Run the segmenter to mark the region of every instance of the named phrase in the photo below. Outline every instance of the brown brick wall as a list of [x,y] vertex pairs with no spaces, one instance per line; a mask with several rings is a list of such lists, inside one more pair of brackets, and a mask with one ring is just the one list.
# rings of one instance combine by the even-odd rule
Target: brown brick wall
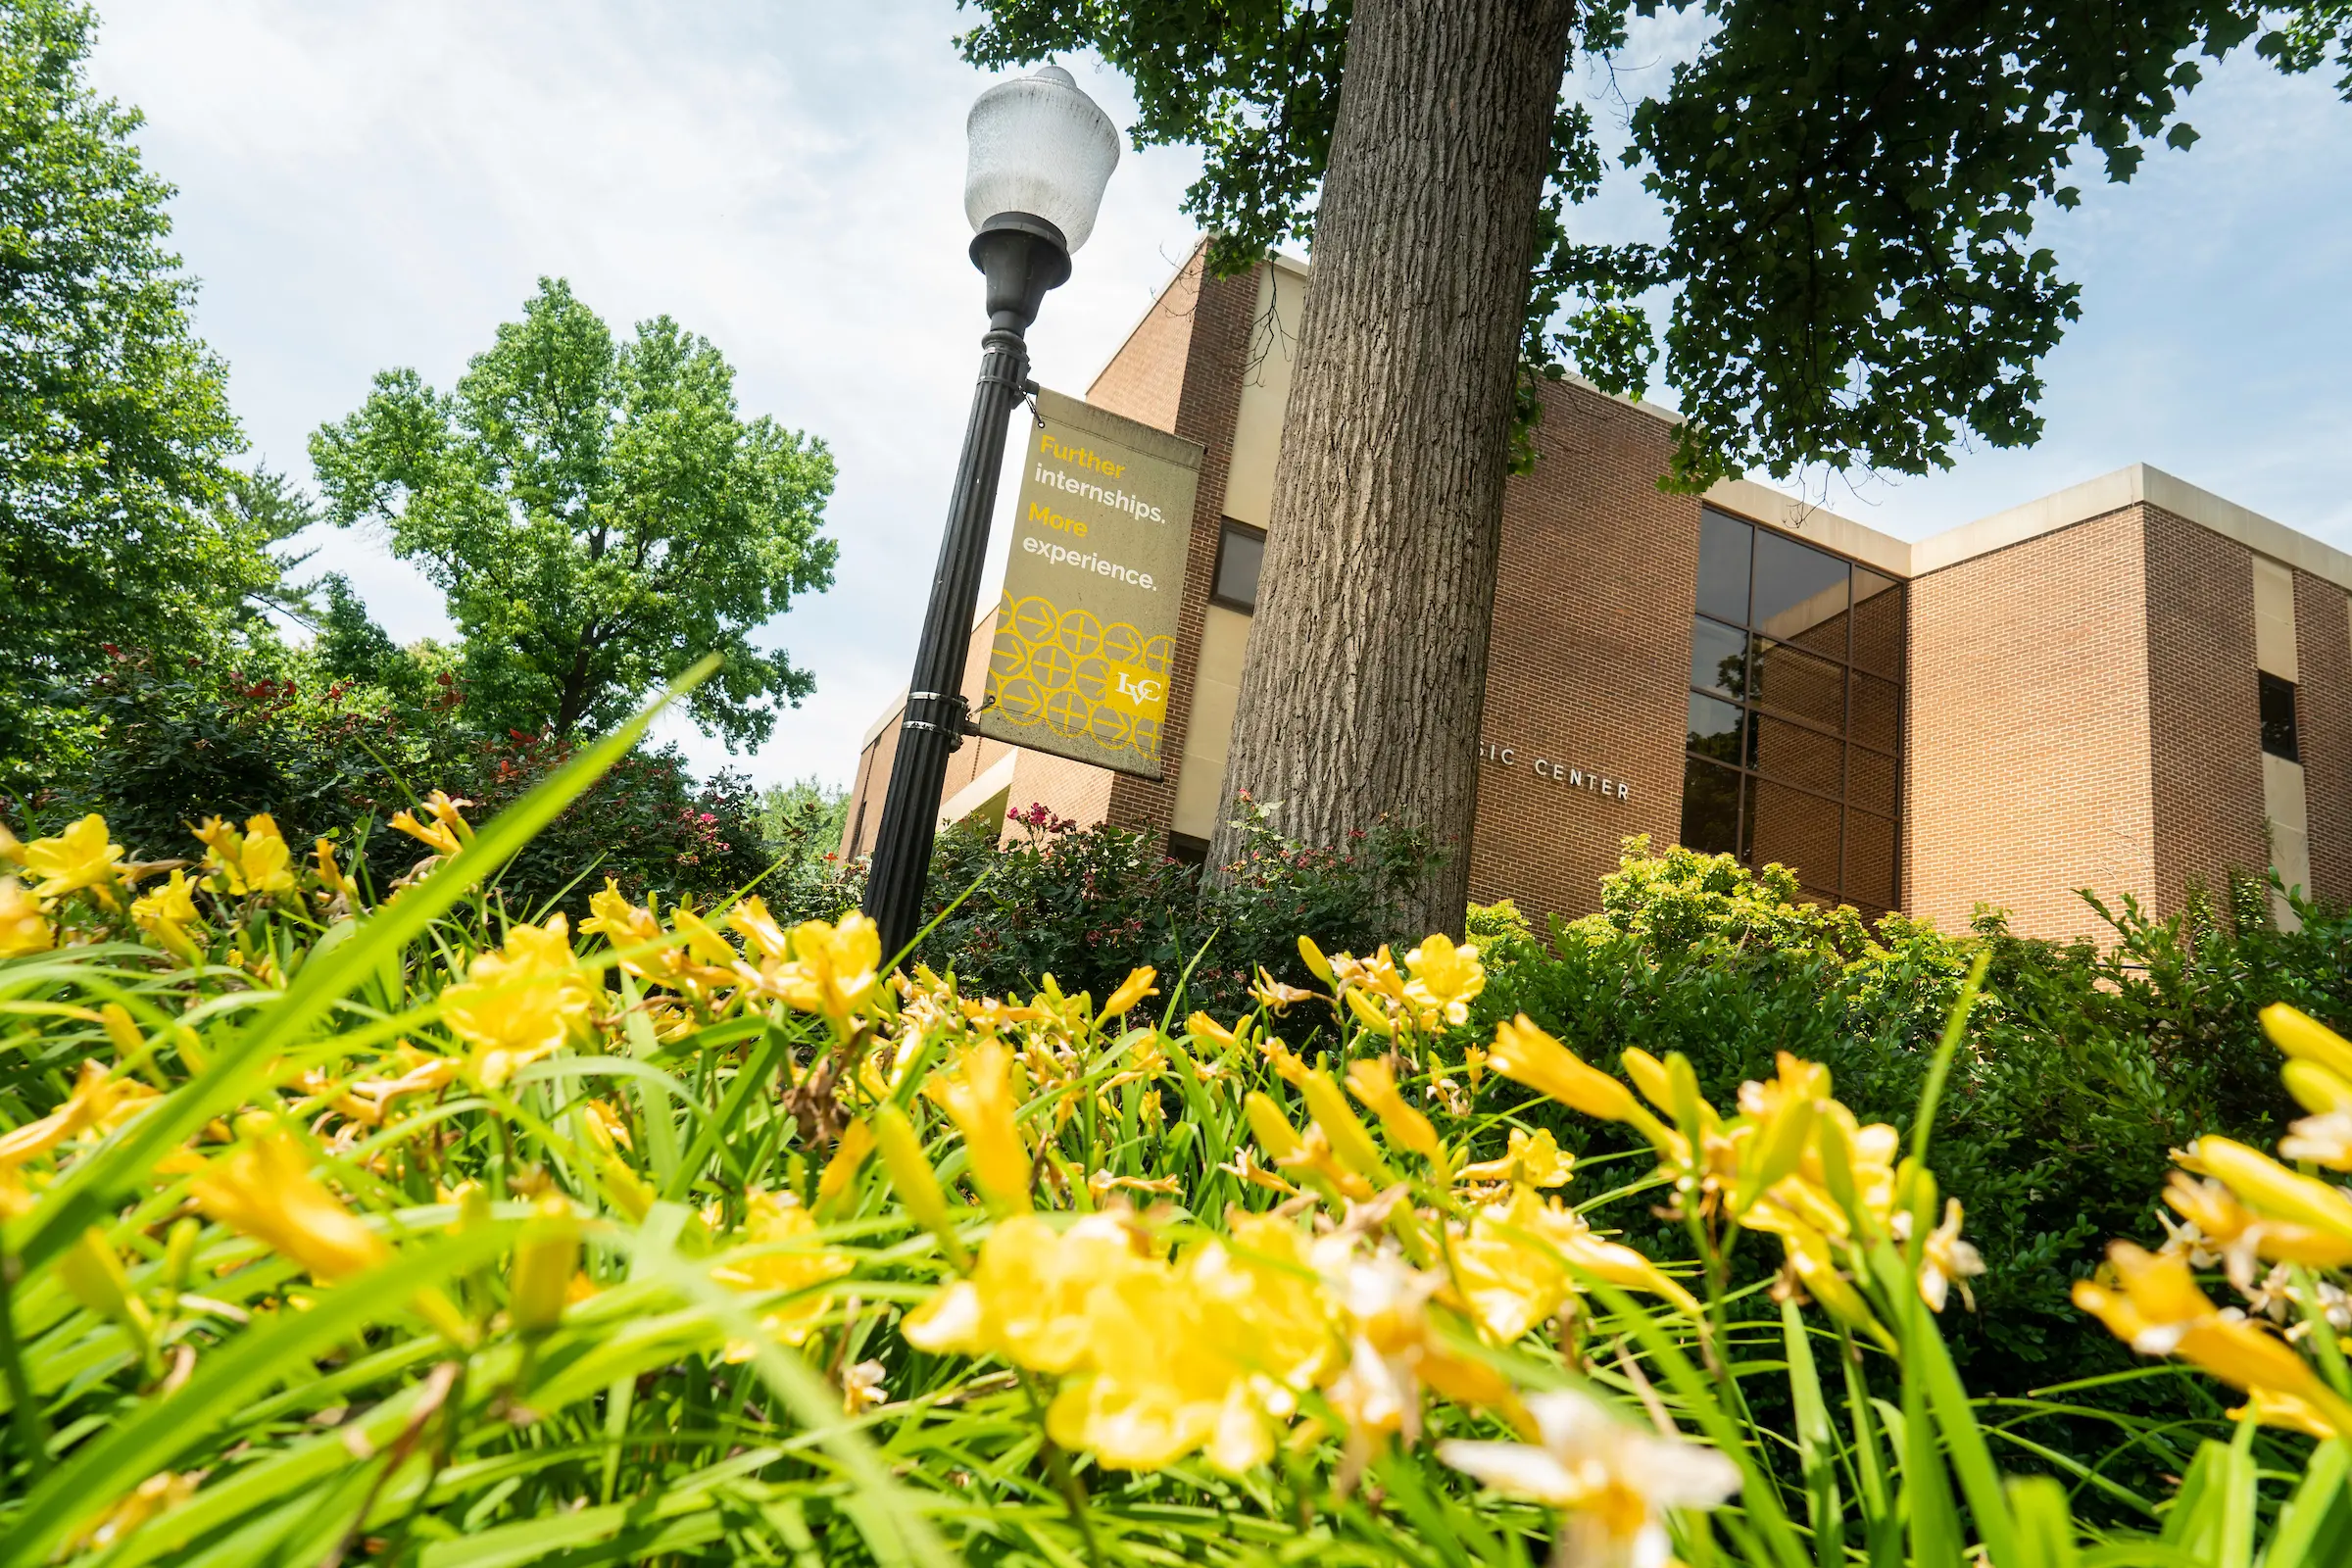
[[1911,584],[1904,859],[1906,906],[1951,931],[1964,927],[1979,902],[2008,908],[2017,931],[2053,938],[2097,934],[2100,924],[2073,890],[2089,887],[2110,900],[2129,892],[2146,901],[2154,891],[2145,531],[2137,509],[2125,509],[1920,577]]
[[2180,911],[2193,886],[2222,894],[2231,873],[2260,873],[2269,863],[2263,834],[2264,789],[2261,756],[2251,553],[2243,545],[2155,507],[2142,506],[2146,555],[2148,670],[2154,844],[2154,910],[2160,916]]
[[[1157,781],[1108,773],[1107,819],[1119,825],[1164,827],[1172,820],[1221,521],[1258,284],[1255,272],[1236,277],[1210,278],[1200,284],[1191,306],[1189,342],[1181,366],[1181,392],[1170,427],[1174,434],[1203,447],[1174,661],[1171,665],[1168,715],[1161,739],[1163,777]],[[1155,369],[1123,374],[1123,384],[1152,384],[1164,372]],[[1120,358],[1138,350],[1165,356],[1165,345],[1132,345]]]
[[1176,434],[1202,278],[1202,244],[1197,244],[1191,257],[1086,391],[1084,400],[1096,407]]
[[[1493,749],[1511,749],[1508,766],[1492,755],[1482,760],[1469,893],[1480,904],[1510,896],[1541,930],[1545,914],[1580,915],[1598,907],[1598,878],[1616,869],[1624,837],[1646,832],[1661,850],[1679,835],[1691,613],[1695,588],[1698,502],[1656,490],[1670,456],[1669,427],[1657,418],[1579,385],[1546,386],[1536,469],[1508,481],[1481,738]],[[1537,760],[1628,785],[1624,802],[1536,771]]]
[[2295,573],[2296,643],[2299,669],[2298,717],[2309,821],[2312,894],[2326,901],[2352,902],[2352,602],[2343,586],[2300,571]]

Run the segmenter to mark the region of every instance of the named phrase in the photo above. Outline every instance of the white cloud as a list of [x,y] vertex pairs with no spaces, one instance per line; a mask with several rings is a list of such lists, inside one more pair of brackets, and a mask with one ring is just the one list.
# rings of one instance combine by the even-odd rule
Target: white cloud
[[[830,529],[843,548],[836,587],[793,610],[770,634],[818,676],[818,692],[747,765],[761,780],[850,773],[859,733],[906,679],[960,437],[982,323],[960,208],[963,113],[987,79],[956,60],[950,39],[974,19],[944,0],[869,0],[855,6],[722,0],[689,7],[584,0],[328,4],[316,0],[105,0],[93,73],[101,89],[146,110],[151,164],[179,186],[176,242],[204,283],[198,325],[232,368],[232,398],[262,457],[306,478],[308,432],[357,407],[376,369],[407,365],[445,388],[545,274],[563,275],[617,328],[662,312],[714,340],[738,368],[741,406],[826,437],[842,467]],[[2082,212],[2052,217],[2042,235],[2084,287],[2084,318],[2048,365],[2047,438],[2030,453],[1972,453],[1951,474],[1832,498],[1864,520],[1912,537],[2139,460],[2352,548],[2340,456],[2352,448],[2352,113],[2317,78],[2288,82],[2241,55],[2191,99],[2203,141],[2188,155],[2156,152],[2132,186],[2086,185]],[[1032,334],[1039,380],[1081,391],[1192,243],[1177,203],[1198,160],[1161,150],[1123,158],[1094,237]],[[367,535],[330,534],[316,565],[347,570],[398,637],[446,632],[437,593]],[[1639,30],[1619,62],[1629,91],[1656,91],[1704,24],[1671,16]],[[1631,177],[1618,173],[1578,221],[1597,238],[1655,237],[1656,213]],[[1124,124],[1133,107],[1122,81],[1081,64],[1081,80]],[[728,760],[715,745],[679,732],[702,766]],[[1595,103],[1604,140],[1623,134]]]

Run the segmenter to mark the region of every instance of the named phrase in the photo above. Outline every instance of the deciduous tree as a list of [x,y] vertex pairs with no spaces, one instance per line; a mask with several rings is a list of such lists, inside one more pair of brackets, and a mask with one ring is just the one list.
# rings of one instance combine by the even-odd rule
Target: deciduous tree
[[60,0],[0,0],[0,782],[17,776],[74,721],[54,683],[77,684],[104,668],[109,642],[176,658],[215,650],[241,619],[247,599],[276,585],[267,530],[225,500],[233,476],[225,462],[244,445],[227,404],[224,368],[194,334],[188,316],[196,285],[167,247],[171,187],[147,170],[132,139],[142,117],[95,95],[84,71],[95,23],[89,8]]
[[[1957,7],[1884,0],[1705,0],[1712,35],[1658,98],[1636,106],[1631,153],[1671,222],[1663,248],[1594,246],[1576,235],[1569,211],[1597,187],[1600,165],[1584,107],[1560,94],[1569,62],[1623,42],[1626,0],[1243,0],[1168,7],[1122,0],[971,0],[986,19],[961,40],[968,59],[990,67],[1092,48],[1135,84],[1137,145],[1191,141],[1206,154],[1187,206],[1215,234],[1210,265],[1234,271],[1284,239],[1312,239],[1314,260],[1226,790],[1282,802],[1284,831],[1324,844],[1381,817],[1453,846],[1403,924],[1460,929],[1505,464],[1525,462],[1534,384],[1575,367],[1610,392],[1640,393],[1658,350],[1634,299],[1660,282],[1675,289],[1664,366],[1686,413],[1670,482],[1692,490],[1740,467],[1863,466],[1916,472],[1946,465],[1960,440],[2016,446],[2038,436],[2036,366],[2077,312],[2076,291],[2033,235],[2036,203],[2074,201],[2070,163],[2090,148],[2111,179],[2130,178],[2148,139],[2193,140],[2177,112],[2200,66],[2255,33],[2262,14],[2245,0],[2158,0],[2136,7],[2046,0]],[[2306,70],[2345,38],[2340,0],[2317,0],[2265,49]],[[1211,852],[1220,863],[1239,842],[1229,819]]]
[[311,449],[330,519],[346,526],[371,517],[388,525],[395,554],[417,563],[440,587],[462,634],[467,702],[512,727],[563,737],[602,728],[627,714],[648,691],[712,651],[724,655],[722,668],[688,701],[694,720],[737,749],[765,739],[779,710],[813,689],[810,676],[753,639],[796,595],[829,586],[836,547],[818,534],[835,468],[823,443],[766,417],[739,417],[730,368],[716,348],[663,317],[642,323],[624,343],[563,281],[544,279],[519,321],[504,324],[448,395],[432,391],[412,368],[383,371],[360,411],[316,432]]

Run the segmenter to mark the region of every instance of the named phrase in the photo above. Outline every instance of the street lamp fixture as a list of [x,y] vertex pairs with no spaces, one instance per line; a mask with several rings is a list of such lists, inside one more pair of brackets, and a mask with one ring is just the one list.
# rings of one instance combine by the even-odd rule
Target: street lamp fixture
[[969,731],[970,715],[960,689],[1010,413],[1031,387],[1024,335],[1049,291],[1068,279],[1071,255],[1090,237],[1105,184],[1119,157],[1118,134],[1110,120],[1060,67],[1047,65],[1030,75],[1000,82],[979,96],[967,118],[966,214],[975,231],[969,254],[984,279],[990,324],[914,664],[871,865],[863,908],[878,926],[884,955],[899,954],[917,934],[948,759]]

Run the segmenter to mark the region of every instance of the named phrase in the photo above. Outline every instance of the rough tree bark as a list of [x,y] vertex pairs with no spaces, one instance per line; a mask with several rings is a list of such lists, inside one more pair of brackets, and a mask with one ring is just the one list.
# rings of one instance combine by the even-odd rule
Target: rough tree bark
[[1407,898],[1400,934],[1461,930],[1517,351],[1549,134],[1575,10],[1569,0],[1356,0],[1323,192],[1262,571],[1211,865],[1236,858],[1235,794],[1280,803],[1277,829],[1311,844],[1334,845],[1380,820],[1427,833],[1447,853]]

